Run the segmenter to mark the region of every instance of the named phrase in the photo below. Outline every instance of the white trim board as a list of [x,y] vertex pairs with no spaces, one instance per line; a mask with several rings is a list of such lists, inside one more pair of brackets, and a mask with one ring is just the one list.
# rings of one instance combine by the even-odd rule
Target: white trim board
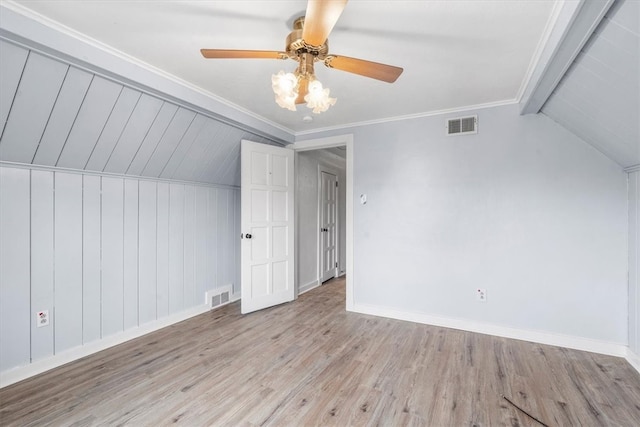
[[299,295],[303,294],[316,288],[320,286],[321,282],[318,280],[313,280],[299,287],[298,294]]
[[0,167],[47,171],[54,172],[60,172],[85,175],[126,179],[133,179],[141,181],[163,182],[168,183],[188,185],[211,188],[230,189],[240,189],[240,186],[233,185],[219,184],[197,181],[192,181],[171,179],[156,177],[150,177],[137,175],[133,175],[96,171],[49,166],[4,161],[0,160]]
[[[196,316],[211,311],[207,305],[201,305],[180,313],[160,319],[109,337],[104,338],[98,341],[77,347],[36,362],[4,372],[0,376],[0,388],[2,388],[82,358],[142,336]],[[236,301],[232,299],[231,302]]]
[[632,173],[635,172],[640,171],[640,164],[636,165],[635,165],[625,168],[624,171],[628,173]]
[[620,357],[630,357],[627,345],[566,335],[530,330],[513,328],[463,319],[458,319],[415,312],[401,311],[397,309],[360,304],[355,304],[352,311],[365,314],[448,328],[531,342],[562,347]]
[[625,357],[629,364],[634,368],[640,373],[640,356],[634,353],[631,349],[627,347],[627,349]]
[[[310,291],[319,287],[323,285],[323,283],[319,280],[313,280],[304,285],[300,287],[298,294],[299,295]],[[334,280],[341,277],[345,276],[345,272],[336,276],[332,279],[329,280]]]
[[[322,128],[318,128],[295,132],[296,137],[312,135],[325,132],[346,130],[358,127],[414,119],[450,114],[464,113],[469,111],[511,105],[519,103],[518,99],[510,99],[508,100],[499,101],[488,103],[471,105],[439,110],[429,111],[418,113],[384,118],[357,122],[347,123],[334,126],[330,126]],[[301,142],[296,142],[295,145],[299,144]]]

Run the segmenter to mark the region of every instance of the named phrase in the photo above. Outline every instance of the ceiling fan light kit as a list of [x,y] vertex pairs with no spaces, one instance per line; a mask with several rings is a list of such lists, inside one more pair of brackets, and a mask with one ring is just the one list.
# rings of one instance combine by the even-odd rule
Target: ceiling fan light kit
[[294,73],[280,72],[272,76],[272,88],[275,94],[276,103],[281,107],[296,112],[296,104],[305,103],[316,114],[326,111],[336,103],[336,98],[331,98],[329,89],[323,87],[322,83],[315,78],[314,64],[317,60],[323,62],[325,66],[391,83],[395,81],[403,71],[402,68],[359,59],[329,54],[327,38],[345,7],[348,0],[309,0],[305,16],[297,18],[293,24],[293,31],[287,36],[285,52],[271,51],[200,49],[204,58],[287,59],[293,59],[299,63]]
[[[294,73],[286,73],[281,70],[278,74],[272,75],[272,88],[275,94],[276,103],[281,107],[292,111],[296,111],[296,104],[300,104],[306,102],[308,108],[312,109],[314,113],[318,114],[325,111],[336,102],[336,98],[329,98],[330,89],[324,88],[322,84],[315,76],[313,64],[318,55],[310,52],[308,47],[301,47],[295,52],[296,58],[299,62],[299,66]],[[299,45],[304,42],[299,37],[291,42],[286,50],[293,53],[292,44]],[[290,41],[296,32],[301,32],[301,30],[294,30],[289,37]],[[299,23],[303,23],[303,18],[298,18],[294,27]],[[326,41],[323,46],[326,52]]]
[[329,97],[330,90],[327,88],[323,88],[322,83],[316,79],[307,82],[308,88],[305,95],[300,89],[304,83],[301,84],[302,77],[293,73],[286,73],[281,70],[278,74],[272,75],[272,87],[275,94],[276,103],[281,107],[292,111],[296,111],[296,105],[298,99],[302,97],[308,108],[312,109],[313,113],[318,114],[325,111],[331,106],[335,105],[337,99]]

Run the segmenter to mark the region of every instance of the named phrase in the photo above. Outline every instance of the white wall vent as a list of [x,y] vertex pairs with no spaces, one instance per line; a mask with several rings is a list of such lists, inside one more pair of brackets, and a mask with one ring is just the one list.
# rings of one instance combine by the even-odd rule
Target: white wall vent
[[231,299],[232,289],[232,285],[227,285],[217,289],[210,290],[205,293],[205,302],[211,309],[225,305],[229,303]]
[[447,122],[447,135],[452,135],[473,134],[477,133],[477,116],[468,116],[470,117],[465,117],[450,119]]

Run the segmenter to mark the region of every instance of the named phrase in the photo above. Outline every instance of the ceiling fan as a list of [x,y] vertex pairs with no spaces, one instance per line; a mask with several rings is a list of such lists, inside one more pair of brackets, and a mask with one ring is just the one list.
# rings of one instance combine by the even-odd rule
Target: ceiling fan
[[315,77],[314,70],[314,62],[321,61],[328,67],[391,83],[395,82],[404,69],[398,67],[349,57],[330,54],[327,38],[345,8],[347,0],[309,0],[305,15],[296,19],[293,24],[293,31],[287,36],[285,51],[241,50],[209,49],[200,49],[204,58],[219,59],[292,59],[299,63],[294,73],[286,73],[282,71],[272,77],[272,86],[276,96],[276,101],[281,107],[296,111],[296,104],[306,103],[316,114],[325,111],[336,102],[336,98],[330,98],[329,93]]

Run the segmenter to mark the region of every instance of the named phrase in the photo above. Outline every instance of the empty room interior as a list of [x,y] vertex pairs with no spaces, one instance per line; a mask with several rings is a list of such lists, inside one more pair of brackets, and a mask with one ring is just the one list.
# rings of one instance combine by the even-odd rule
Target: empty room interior
[[1,0],[0,5],[0,425],[361,425],[490,426],[640,425],[640,0],[488,0],[82,1]]

